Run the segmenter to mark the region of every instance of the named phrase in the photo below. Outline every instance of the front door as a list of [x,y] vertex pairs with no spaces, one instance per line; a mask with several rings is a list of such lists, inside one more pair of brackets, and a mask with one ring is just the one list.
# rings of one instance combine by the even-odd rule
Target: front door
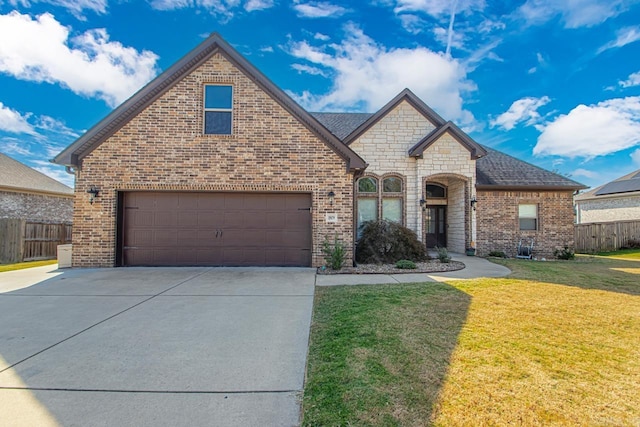
[[447,243],[446,234],[446,206],[437,206],[433,207],[427,207],[425,211],[425,220],[426,242],[427,248],[446,247]]

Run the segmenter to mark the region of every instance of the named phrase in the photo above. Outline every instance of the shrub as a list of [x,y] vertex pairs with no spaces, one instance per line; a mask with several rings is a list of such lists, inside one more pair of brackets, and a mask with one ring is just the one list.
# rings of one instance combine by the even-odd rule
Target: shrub
[[625,245],[620,248],[622,249],[640,249],[640,239],[636,239],[632,238],[628,240]]
[[391,264],[401,260],[410,260],[416,262],[423,261],[428,259],[425,246],[417,237],[413,231],[394,222],[382,220],[366,222],[363,228],[362,234],[357,244],[356,253],[356,260],[361,263]]
[[507,255],[502,251],[494,250],[488,253],[489,258],[490,257],[507,258]]
[[415,269],[417,268],[416,263],[410,260],[400,260],[395,263],[396,268],[401,269]]
[[568,247],[569,246],[564,246],[564,248],[560,250],[561,249],[557,249],[554,251],[554,255],[557,259],[566,260],[571,260],[575,258],[575,254],[573,249]]
[[345,257],[346,249],[344,245],[336,236],[332,244],[326,236],[322,246],[322,251],[325,260],[327,264],[331,269],[336,270],[341,269],[345,262]]
[[441,263],[447,263],[451,261],[451,258],[446,248],[444,247],[438,247],[437,250],[438,255],[437,256]]

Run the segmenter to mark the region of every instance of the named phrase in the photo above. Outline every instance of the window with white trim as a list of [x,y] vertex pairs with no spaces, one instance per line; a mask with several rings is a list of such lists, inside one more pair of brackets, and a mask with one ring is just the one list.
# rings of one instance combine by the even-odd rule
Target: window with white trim
[[204,133],[216,135],[230,135],[232,132],[232,118],[233,114],[232,110],[233,102],[233,87],[230,85],[204,85]]
[[535,204],[519,204],[518,209],[519,229],[523,231],[534,231],[538,229],[538,206]]

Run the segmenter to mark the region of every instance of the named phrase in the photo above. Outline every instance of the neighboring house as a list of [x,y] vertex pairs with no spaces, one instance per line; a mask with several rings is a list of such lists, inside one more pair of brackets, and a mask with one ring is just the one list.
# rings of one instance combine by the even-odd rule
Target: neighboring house
[[0,152],[0,218],[7,218],[24,219],[30,222],[53,223],[71,223],[73,215],[73,189],[9,157]]
[[640,169],[633,172],[608,183],[576,196],[574,200],[576,205],[577,223],[582,224],[600,222],[614,222],[635,220],[640,222]]
[[[310,113],[304,110],[215,33],[107,116],[53,160],[76,173],[73,266],[168,265],[279,265],[322,266],[322,241],[338,237],[348,247],[347,258],[351,262],[358,228],[367,220],[382,218],[398,221],[414,230],[429,247],[444,246],[458,253],[475,244],[480,255],[498,249],[513,255],[520,237],[535,238],[539,256],[549,256],[555,248],[573,244],[573,193],[583,185],[477,144],[454,124],[443,119],[407,89],[374,114],[332,113]],[[100,191],[92,205],[86,191],[92,187]]]

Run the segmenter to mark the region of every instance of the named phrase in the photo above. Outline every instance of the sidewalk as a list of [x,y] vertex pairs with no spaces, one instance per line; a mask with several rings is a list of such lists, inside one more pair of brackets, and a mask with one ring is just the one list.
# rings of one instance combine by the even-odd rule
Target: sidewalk
[[458,261],[465,264],[465,268],[457,271],[436,273],[414,273],[392,274],[347,274],[325,275],[316,275],[316,286],[330,286],[345,285],[368,284],[390,284],[424,282],[441,282],[453,280],[460,280],[478,278],[503,277],[508,275],[512,272],[508,268],[491,262],[483,258],[472,256],[467,256],[462,254],[450,253],[452,260]]

